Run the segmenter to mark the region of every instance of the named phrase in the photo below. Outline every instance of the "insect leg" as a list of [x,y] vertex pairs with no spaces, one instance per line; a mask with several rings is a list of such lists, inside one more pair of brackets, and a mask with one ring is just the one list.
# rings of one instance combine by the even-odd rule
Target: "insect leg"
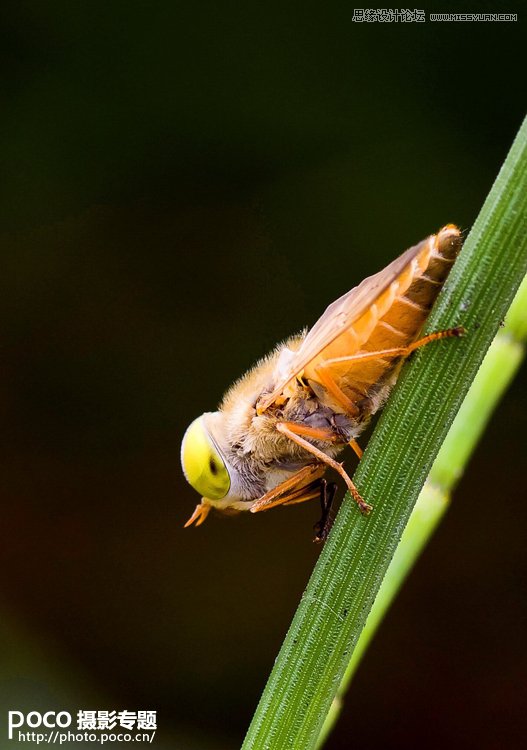
[[279,422],[276,426],[277,430],[302,447],[313,455],[321,462],[325,463],[339,473],[344,480],[352,496],[359,507],[362,513],[367,514],[372,510],[372,506],[365,502],[358,491],[356,487],[344,469],[342,465],[327,455],[299,435],[299,428],[303,427],[293,422]]
[[315,536],[313,541],[319,543],[325,541],[331,527],[330,516],[330,512],[336,492],[338,486],[334,483],[329,483],[324,479],[320,479],[320,486],[321,518],[314,526]]
[[455,328],[447,329],[442,331],[434,332],[423,337],[404,347],[398,347],[375,351],[366,351],[347,356],[334,358],[326,360],[316,367],[318,373],[322,379],[324,377],[332,380],[328,374],[324,374],[324,370],[336,364],[347,363],[358,363],[362,364],[366,361],[384,358],[399,357],[406,357],[415,350],[433,341],[453,337],[460,337],[466,332],[464,328],[460,326]]
[[283,424],[294,425],[295,434],[314,439],[329,442],[343,442],[336,433],[329,429],[311,427],[302,423],[292,422],[286,422]]
[[[252,503],[250,509],[252,513],[260,512],[290,502],[301,502],[299,491],[306,488],[315,480],[320,478],[325,471],[325,467],[319,463],[305,466],[297,472],[290,478],[281,483],[277,486]],[[306,500],[316,496],[316,493],[304,498]]]
[[[295,423],[295,433],[303,436],[329,442],[339,442],[339,436],[329,430],[325,430],[320,428],[315,428],[299,423]],[[348,443],[360,460],[363,454],[363,451],[357,441],[353,439]]]
[[448,338],[461,337],[466,333],[466,329],[462,326],[458,326],[456,327],[431,333],[419,339],[406,347],[405,346],[406,351],[403,356],[408,356],[413,351],[433,341]]
[[353,450],[359,459],[361,459],[363,454],[363,450],[355,439],[353,439],[349,441],[349,445]]
[[299,504],[315,498],[320,498],[320,488],[318,483],[316,483],[292,493],[288,496],[283,504],[288,506],[295,504]]
[[335,398],[336,402],[342,406],[350,416],[357,416],[360,412],[359,408],[341,389],[330,374],[326,366],[327,365],[332,363],[336,360],[331,359],[324,362],[317,366],[315,370],[322,384],[333,397]]

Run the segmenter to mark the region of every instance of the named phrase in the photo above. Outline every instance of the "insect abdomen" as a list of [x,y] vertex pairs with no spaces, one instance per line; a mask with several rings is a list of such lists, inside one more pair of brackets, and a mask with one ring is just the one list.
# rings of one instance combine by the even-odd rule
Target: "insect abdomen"
[[[391,299],[386,298],[383,310],[384,293],[370,312],[370,321],[359,320],[352,335],[358,336],[363,328],[363,337],[358,348],[358,352],[372,352],[406,346],[416,340],[447,277],[461,246],[461,237],[458,229],[451,224],[421,243],[423,247],[394,283],[395,289]],[[363,363],[358,362],[340,370],[340,386],[356,394],[367,396],[371,387],[386,382],[398,364],[398,360],[380,357]]]
[[391,306],[380,320],[364,348],[371,350],[408,345],[413,341],[423,326],[455,260],[460,247],[460,238],[459,233],[442,240],[441,235],[430,238],[432,246],[426,267],[422,273],[414,274],[411,284],[403,294],[396,296]]

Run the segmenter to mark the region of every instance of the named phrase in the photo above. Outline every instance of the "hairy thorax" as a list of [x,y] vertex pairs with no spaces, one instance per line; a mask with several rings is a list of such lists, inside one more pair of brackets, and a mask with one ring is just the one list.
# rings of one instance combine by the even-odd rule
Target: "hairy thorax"
[[269,356],[237,382],[226,395],[220,407],[220,412],[224,420],[226,443],[221,446],[241,476],[242,486],[237,490],[244,499],[253,499],[276,486],[293,472],[313,461],[313,456],[276,429],[276,423],[285,421],[300,423],[332,433],[337,438],[332,441],[314,440],[310,441],[329,456],[335,457],[356,433],[360,431],[357,421],[323,403],[310,387],[296,380],[283,404],[272,406],[261,415],[257,414],[256,405],[262,394],[272,390],[281,360],[297,348],[303,338],[297,337],[281,345]]

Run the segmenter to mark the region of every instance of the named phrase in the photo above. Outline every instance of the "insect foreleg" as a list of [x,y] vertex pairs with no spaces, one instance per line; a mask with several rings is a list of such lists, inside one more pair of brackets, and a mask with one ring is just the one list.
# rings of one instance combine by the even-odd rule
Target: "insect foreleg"
[[342,465],[327,455],[303,438],[301,434],[305,428],[303,425],[292,422],[279,422],[276,426],[277,430],[302,447],[313,455],[321,462],[325,463],[339,473],[344,480],[352,496],[359,507],[362,513],[367,514],[372,510],[372,506],[365,502],[358,491],[356,487],[344,469]]
[[314,498],[318,495],[318,490],[316,493],[310,492],[311,488],[308,486],[323,475],[325,471],[325,466],[318,464],[309,464],[298,471],[290,478],[281,483],[266,493],[260,498],[256,500],[251,504],[250,511],[253,513],[264,511],[283,504],[295,503]]

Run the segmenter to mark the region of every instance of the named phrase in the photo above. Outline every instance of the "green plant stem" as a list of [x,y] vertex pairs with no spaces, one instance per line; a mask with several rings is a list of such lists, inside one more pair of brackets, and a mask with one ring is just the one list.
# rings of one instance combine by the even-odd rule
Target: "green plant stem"
[[446,434],[507,311],[527,267],[527,120],[522,126],[429,319],[427,331],[464,325],[469,333],[462,340],[442,341],[415,353],[412,362],[406,363],[397,385],[371,439],[354,479],[362,495],[376,506],[369,517],[361,517],[350,498],[345,499],[292,622],[246,736],[243,749],[282,750],[289,747],[304,750],[315,747],[324,722],[407,521]]
[[317,746],[321,748],[337,720],[342,707],[342,700],[361,659],[385,614],[398,592],[406,577],[441,520],[448,507],[452,491],[459,480],[493,412],[518,370],[525,355],[525,344],[527,337],[527,277],[525,277],[507,315],[505,327],[499,331],[489,349],[432,467],[430,474],[420,494],[386,574],[321,731]]

